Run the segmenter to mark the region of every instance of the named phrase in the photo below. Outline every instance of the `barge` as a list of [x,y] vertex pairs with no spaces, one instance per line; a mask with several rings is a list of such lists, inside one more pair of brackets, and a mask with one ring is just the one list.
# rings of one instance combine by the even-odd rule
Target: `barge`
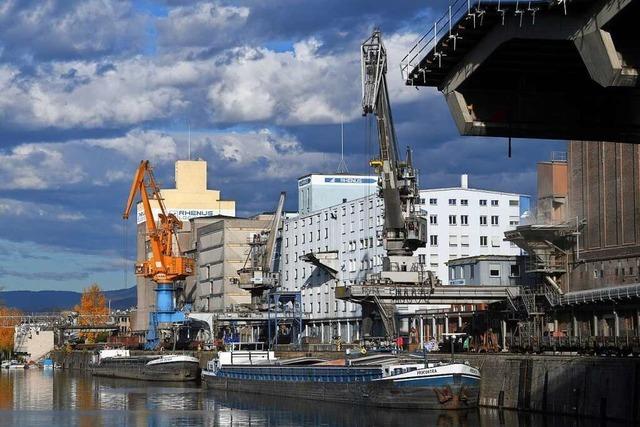
[[196,381],[199,377],[199,360],[195,357],[184,355],[169,355],[131,356],[129,350],[111,349],[109,350],[102,350],[95,356],[90,369],[92,374],[96,376],[115,378],[143,380],[150,381]]
[[412,363],[394,359],[372,366],[368,365],[360,366],[348,360],[339,366],[331,362],[308,364],[303,360],[298,364],[277,360],[273,351],[231,351],[219,353],[217,359],[210,361],[201,375],[204,386],[216,389],[274,395],[379,407],[409,409],[465,409],[477,407],[481,379],[479,370],[465,363],[447,362]]

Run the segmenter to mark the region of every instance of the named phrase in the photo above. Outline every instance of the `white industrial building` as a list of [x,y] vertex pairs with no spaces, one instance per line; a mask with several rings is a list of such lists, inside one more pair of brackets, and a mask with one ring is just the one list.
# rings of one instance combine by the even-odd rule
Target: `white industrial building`
[[452,259],[483,255],[520,255],[521,251],[518,247],[504,240],[504,232],[515,228],[530,209],[530,197],[525,195],[469,188],[467,175],[462,175],[459,187],[420,190],[420,208],[428,220],[428,239],[426,247],[418,250],[429,270],[434,271],[443,284],[460,284],[456,281],[463,278],[449,277],[447,262]]
[[[383,209],[381,200],[375,195],[361,198],[321,209],[314,212],[285,220],[282,231],[281,270],[281,281],[283,290],[302,292],[302,307],[306,326],[305,335],[317,337],[323,342],[330,342],[335,335],[348,342],[359,338],[361,311],[358,304],[343,301],[335,299],[335,287],[340,283],[349,284],[355,281],[364,279],[367,273],[380,271],[384,252],[377,230],[381,229]],[[336,272],[334,277],[324,269],[315,267],[300,258],[307,253],[325,253],[334,252]]]
[[298,210],[299,214],[303,215],[311,213],[329,206],[333,206],[348,200],[352,200],[376,194],[378,192],[377,181],[377,176],[363,175],[339,174],[330,175],[318,174],[309,174],[298,179]]
[[[281,283],[284,291],[301,291],[305,324],[305,335],[318,337],[322,342],[330,342],[335,335],[348,342],[359,339],[361,315],[360,305],[335,299],[335,286],[363,280],[367,274],[381,271],[384,251],[381,241],[384,204],[374,191],[364,197],[357,197],[357,192],[338,193],[315,206],[318,208],[309,212],[309,204],[296,217],[287,218],[282,226]],[[491,254],[493,255],[520,255],[520,250],[503,241],[504,231],[516,226],[524,209],[529,210],[529,196],[468,188],[466,175],[462,176],[461,187],[422,190],[420,208],[429,221],[427,246],[417,251],[428,268],[436,272],[443,284],[450,284],[446,262],[451,258]],[[300,257],[318,253],[333,261],[336,273],[318,267]],[[314,194],[313,181],[299,186],[299,200],[305,199],[307,192]],[[328,200],[347,200],[330,206]],[[409,307],[399,306],[397,311],[408,312]],[[322,185],[325,179],[317,178]]]

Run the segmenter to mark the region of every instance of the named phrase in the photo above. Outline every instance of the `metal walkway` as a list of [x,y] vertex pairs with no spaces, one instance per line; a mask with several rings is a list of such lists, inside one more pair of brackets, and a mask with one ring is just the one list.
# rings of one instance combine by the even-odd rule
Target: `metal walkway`
[[492,286],[442,286],[438,287],[379,285],[352,285],[348,287],[336,287],[336,298],[356,302],[379,300],[403,304],[423,304],[427,303],[438,304],[455,304],[460,303],[471,304],[492,303],[509,300],[520,294],[520,287],[514,286],[510,287]]

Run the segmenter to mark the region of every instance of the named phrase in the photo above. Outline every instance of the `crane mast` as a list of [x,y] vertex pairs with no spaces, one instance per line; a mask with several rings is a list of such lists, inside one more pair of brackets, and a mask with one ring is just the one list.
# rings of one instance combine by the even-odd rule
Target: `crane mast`
[[[363,43],[361,49],[362,81],[362,106],[363,116],[374,114],[376,118],[379,147],[379,157],[370,162],[379,176],[380,191],[385,207],[383,232],[384,246],[390,258],[411,256],[416,249],[425,245],[425,234],[426,228],[423,218],[416,214],[415,207],[419,200],[417,170],[413,167],[411,151],[407,150],[406,160],[400,160],[398,153],[397,140],[393,122],[386,79],[387,65],[386,49],[382,43],[380,30],[374,30],[373,35]],[[403,268],[391,265],[390,269]]]
[[[126,206],[123,215],[123,219],[127,220],[137,194],[140,194],[141,201],[144,209],[146,222],[147,234],[149,238],[152,255],[150,259],[136,263],[135,269],[136,275],[147,277],[159,284],[167,284],[182,280],[194,273],[194,263],[192,259],[181,256],[176,237],[177,231],[182,228],[182,223],[174,214],[168,214],[162,198],[149,161],[142,160],[134,176]],[[155,200],[159,207],[159,226],[156,226],[150,200]]]
[[279,280],[276,263],[276,252],[278,232],[282,225],[286,192],[281,192],[273,218],[268,228],[260,233],[253,236],[250,246],[250,251],[242,269],[238,270],[240,287],[250,291],[252,296],[252,303],[256,308],[262,300],[263,294],[265,290],[277,287]]

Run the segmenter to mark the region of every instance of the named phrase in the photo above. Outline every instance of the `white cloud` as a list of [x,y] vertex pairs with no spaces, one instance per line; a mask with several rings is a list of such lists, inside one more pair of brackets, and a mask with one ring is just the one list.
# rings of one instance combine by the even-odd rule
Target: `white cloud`
[[[19,190],[41,190],[62,188],[89,182],[95,185],[107,185],[111,183],[131,180],[132,169],[119,169],[118,166],[125,168],[136,165],[138,161],[145,159],[157,165],[172,163],[177,157],[177,147],[174,138],[161,132],[151,131],[133,130],[122,136],[111,138],[75,140],[59,143],[31,143],[19,145],[5,153],[0,152],[0,189]],[[104,150],[99,155],[98,149]]]
[[212,135],[204,135],[194,141],[199,152],[207,152],[208,148],[212,150],[215,158],[207,157],[217,170],[225,168],[235,176],[241,173],[244,180],[284,179],[297,177],[301,171],[310,170],[315,170],[323,165],[328,160],[335,162],[335,156],[319,152],[311,152],[305,151],[297,139],[289,135],[265,129],[259,131],[219,133]]
[[228,47],[231,41],[239,39],[243,33],[241,27],[245,24],[250,13],[250,9],[246,7],[227,6],[221,5],[217,2],[201,2],[193,5],[177,7],[170,10],[167,17],[159,19],[157,25],[160,45],[170,49],[180,46],[202,46],[210,49],[214,47]]
[[78,183],[85,177],[85,173],[80,166],[71,164],[65,161],[64,154],[54,146],[47,144],[25,144],[15,147],[8,154],[0,153],[0,189],[19,189],[17,190],[55,188],[65,185]]
[[217,74],[217,81],[210,86],[208,98],[214,111],[214,121],[245,121],[274,120],[279,124],[334,123],[339,122],[342,114],[348,119],[358,117],[359,93],[359,59],[356,53],[324,54],[319,52],[321,44],[318,40],[311,38],[295,44],[293,51],[277,52],[262,48],[246,48],[236,50],[236,57],[221,66]]
[[[166,163],[176,160],[177,156],[177,147],[174,138],[164,133],[153,131],[132,130],[122,137],[111,138],[107,139],[96,139],[82,141],[90,146],[99,147],[117,152],[132,160],[149,160],[153,163]],[[114,180],[122,175],[117,171],[109,170],[106,175],[107,179]]]

